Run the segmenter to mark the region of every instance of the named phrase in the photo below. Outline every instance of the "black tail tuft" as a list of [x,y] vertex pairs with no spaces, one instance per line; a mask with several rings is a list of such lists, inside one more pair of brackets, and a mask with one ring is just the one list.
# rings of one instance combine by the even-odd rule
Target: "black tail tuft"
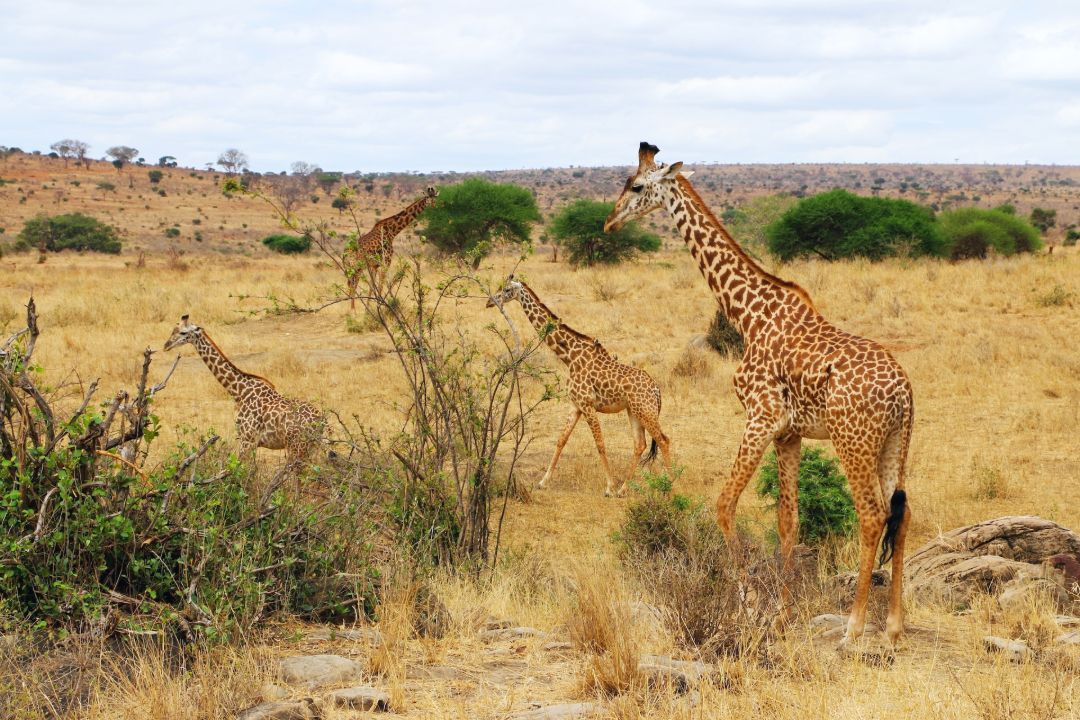
[[652,462],[657,457],[658,446],[655,439],[651,439],[651,444],[648,452],[641,458],[640,465],[644,466]]
[[885,531],[882,540],[882,546],[879,564],[883,564],[889,561],[894,554],[896,539],[905,515],[907,501],[905,491],[897,488],[892,495],[890,503],[890,512],[886,522]]

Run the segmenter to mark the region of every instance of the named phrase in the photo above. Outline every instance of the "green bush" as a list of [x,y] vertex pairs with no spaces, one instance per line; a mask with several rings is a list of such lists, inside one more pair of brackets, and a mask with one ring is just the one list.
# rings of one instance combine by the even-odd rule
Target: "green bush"
[[1080,238],[1080,232],[1074,227],[1069,227],[1066,231],[1063,243],[1066,246],[1075,246]]
[[312,242],[311,237],[307,235],[298,235],[279,234],[267,236],[261,242],[272,251],[284,254],[298,254],[305,253],[310,249]]
[[163,179],[164,175],[163,171],[153,169],[148,171],[148,177],[151,184],[157,184]]
[[118,254],[123,246],[115,228],[83,214],[76,213],[67,215],[47,216],[38,216],[27,221],[17,238],[16,249],[38,248],[44,246],[47,251],[78,250]]
[[[799,526],[799,542],[818,545],[831,536],[847,537],[852,534],[857,524],[857,516],[852,498],[838,461],[826,455],[821,448],[803,448],[800,462],[798,484]],[[770,452],[759,471],[756,490],[759,497],[770,499],[773,509],[779,503],[779,482],[776,452]]]
[[876,260],[894,256],[946,255],[945,242],[931,210],[908,201],[873,197],[863,197],[838,189],[802,200],[782,215],[780,219],[768,227],[766,234],[770,251],[784,261],[803,256],[815,256],[830,260],[858,257]]
[[496,242],[508,242],[525,245],[530,241],[531,224],[541,219],[534,195],[528,188],[510,184],[497,184],[478,178],[472,178],[461,183],[442,188],[437,204],[424,210],[419,220],[426,225],[422,231],[423,237],[444,253],[458,255],[472,261],[473,267],[478,267],[480,262],[493,248]]
[[175,238],[180,236],[181,232],[179,228],[175,227],[170,227],[163,230],[163,235],[168,238]]
[[951,259],[984,258],[992,250],[1000,255],[1007,256],[1022,252],[1032,252],[1042,247],[1042,241],[1038,230],[1022,218],[999,208],[990,210],[975,208],[963,208],[942,213],[938,219],[945,242],[946,253]]
[[587,199],[580,199],[562,208],[551,221],[549,231],[555,242],[568,250],[570,264],[578,266],[589,266],[597,264],[616,264],[630,259],[640,252],[655,252],[661,248],[661,240],[657,235],[642,230],[637,223],[632,222],[613,232],[605,233],[603,224],[615,205]]

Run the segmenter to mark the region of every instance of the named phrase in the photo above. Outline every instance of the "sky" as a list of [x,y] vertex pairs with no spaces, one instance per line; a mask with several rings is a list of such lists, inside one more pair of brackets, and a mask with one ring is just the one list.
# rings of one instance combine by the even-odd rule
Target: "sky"
[[204,167],[228,148],[242,149],[256,172],[287,170],[295,160],[341,171],[459,171],[635,164],[639,140],[659,145],[667,162],[867,162],[1080,164],[1080,1],[729,0],[465,1],[224,0],[0,0],[0,145],[43,150],[64,137],[88,141],[92,158],[119,144],[137,147],[150,163],[171,154],[184,166]]

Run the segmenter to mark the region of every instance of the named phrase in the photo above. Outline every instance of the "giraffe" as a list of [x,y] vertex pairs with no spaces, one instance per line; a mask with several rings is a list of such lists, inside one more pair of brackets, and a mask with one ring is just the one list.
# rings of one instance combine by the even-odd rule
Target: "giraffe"
[[844,467],[859,518],[860,558],[856,595],[842,643],[854,642],[863,633],[869,587],[879,539],[881,543],[880,561],[893,560],[886,634],[894,646],[903,630],[902,588],[904,544],[911,513],[904,488],[904,473],[914,415],[912,388],[902,367],[880,344],[837,329],[820,314],[804,289],[767,272],[745,253],[692,187],[680,161],[668,167],[654,161],[658,148],[643,142],[640,146],[638,169],[628,180],[604,226],[608,231],[663,206],[668,211],[726,317],[741,331],[746,349],[733,379],[736,393],[746,412],[746,425],[731,473],[717,500],[717,521],[729,542],[737,542],[732,522],[737,502],[770,441],[775,445],[781,481],[778,524],[783,564],[789,571],[798,530],[797,480],[802,438],[831,440]]
[[423,195],[397,214],[378,221],[370,230],[355,241],[348,244],[342,258],[342,263],[346,270],[351,307],[355,309],[356,291],[362,268],[366,268],[371,283],[380,290],[385,282],[386,274],[393,258],[393,239],[414,222],[420,213],[426,208],[435,204],[439,191],[433,187],[428,187]]
[[[487,307],[500,306],[513,299],[519,302],[530,322],[559,359],[568,366],[570,375],[569,392],[573,407],[549,465],[537,487],[543,488],[552,475],[565,445],[580,418],[584,417],[593,435],[607,478],[605,496],[612,496],[614,476],[608,460],[597,413],[617,413],[626,411],[635,440],[634,460],[640,459],[642,465],[654,459],[659,446],[666,467],[671,468],[670,441],[660,428],[661,390],[645,371],[619,362],[596,340],[567,326],[546,306],[526,283],[510,275],[504,287],[488,301]],[[627,479],[633,475],[633,461],[630,473],[621,483],[615,494],[624,494]],[[646,447],[646,432],[653,438],[648,454],[642,457]]]
[[164,346],[166,351],[187,343],[192,345],[218,381],[235,400],[237,413],[236,424],[241,457],[247,464],[253,464],[256,447],[286,450],[286,473],[295,473],[309,457],[322,436],[325,428],[325,419],[321,412],[311,404],[282,396],[269,381],[262,377],[244,372],[235,366],[202,328],[190,322],[188,315],[183,315]]

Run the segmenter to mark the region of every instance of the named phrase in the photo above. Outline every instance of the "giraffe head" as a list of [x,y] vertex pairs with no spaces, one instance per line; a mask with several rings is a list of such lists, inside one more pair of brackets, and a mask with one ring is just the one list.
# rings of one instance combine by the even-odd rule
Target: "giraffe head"
[[198,333],[202,330],[200,327],[189,322],[189,315],[184,315],[173,330],[171,335],[164,345],[164,350],[167,351],[184,344],[193,342]]
[[504,303],[510,300],[520,300],[523,289],[523,283],[514,279],[513,273],[511,274],[503,287],[489,299],[486,305],[487,308],[494,307],[497,305],[501,307]]
[[[660,151],[657,147],[641,141],[639,149],[639,163],[636,173],[628,178],[622,192],[604,225],[604,232],[616,230],[629,221],[642,217],[663,205],[664,189],[665,184],[675,183],[683,164],[680,161],[668,166],[655,163],[655,155]],[[688,171],[681,174],[688,177],[692,173]]]

